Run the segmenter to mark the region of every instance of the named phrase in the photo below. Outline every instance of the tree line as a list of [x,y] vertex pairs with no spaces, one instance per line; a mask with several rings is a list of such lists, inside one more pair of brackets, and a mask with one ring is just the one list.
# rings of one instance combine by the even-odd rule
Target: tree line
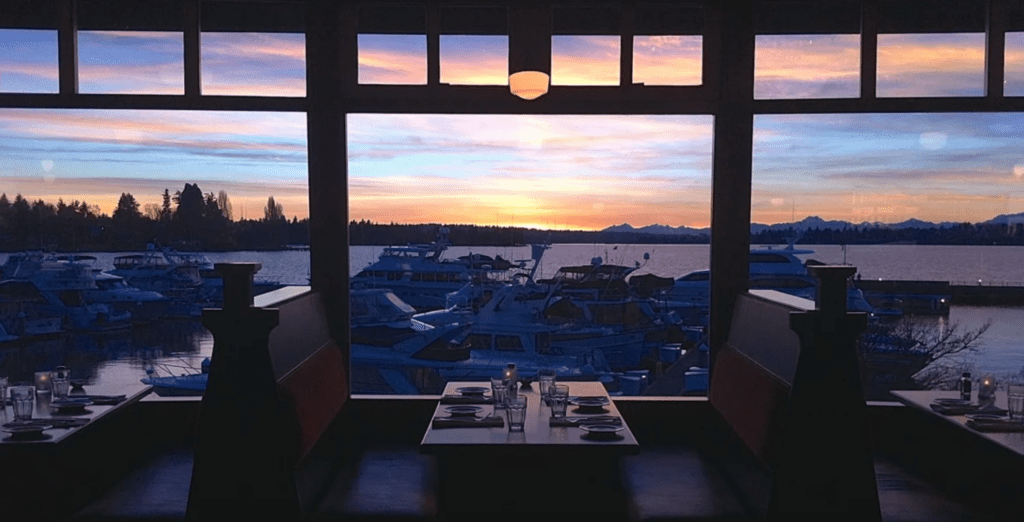
[[127,251],[144,249],[149,244],[174,247],[185,250],[219,251],[280,249],[289,244],[309,244],[309,220],[286,219],[282,205],[269,196],[262,219],[234,220],[230,199],[225,191],[204,194],[197,184],[186,183],[183,189],[172,193],[167,189],[162,193],[162,204],[148,204],[143,208],[131,193],[122,193],[111,215],[103,214],[97,206],[76,200],[68,203],[60,199],[55,205],[42,200],[30,201],[18,194],[11,201],[6,193],[0,194],[0,251],[39,250],[65,252],[82,251]]
[[[196,184],[186,183],[183,189],[172,193],[165,188],[160,204],[148,204],[142,207],[131,193],[122,193],[112,215],[102,214],[98,207],[82,201],[48,203],[41,200],[31,201],[18,194],[11,201],[6,194],[0,194],[0,251],[40,250],[55,251],[127,251],[144,249],[149,244],[201,251],[264,250],[282,249],[287,245],[309,245],[309,219],[286,219],[282,205],[269,196],[262,219],[235,220],[230,200],[225,191],[204,193]],[[436,239],[442,225],[450,230],[449,239],[453,245],[504,246],[536,243],[675,244],[709,244],[710,234],[658,234],[572,230],[543,230],[514,227],[435,223],[423,224],[376,223],[366,220],[349,222],[349,244],[379,246],[429,242]],[[952,227],[922,228],[847,227],[842,229],[766,230],[750,235],[751,244],[783,244],[788,237],[799,236],[802,244],[877,244],[900,243],[962,245],[1024,245],[1024,225],[977,224],[963,223]]]

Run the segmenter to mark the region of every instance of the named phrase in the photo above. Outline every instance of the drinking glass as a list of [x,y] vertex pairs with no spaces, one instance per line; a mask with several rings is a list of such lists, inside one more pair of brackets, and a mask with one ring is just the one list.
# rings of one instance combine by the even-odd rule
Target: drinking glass
[[1024,385],[1020,384],[1011,384],[1007,386],[1008,402],[1008,409],[1010,420],[1017,422],[1024,422]]
[[550,393],[551,418],[561,418],[566,416],[569,394],[569,386],[555,384],[551,386]]
[[495,411],[503,409],[506,407],[507,395],[508,388],[507,390],[506,384],[503,378],[497,377],[499,378],[491,378],[491,388]]
[[527,403],[527,396],[518,396],[509,399],[506,405],[506,410],[509,432],[520,432],[524,431]]
[[550,396],[549,398],[550,386],[554,384],[556,376],[556,373],[554,369],[546,368],[538,369],[537,378],[539,385],[539,392],[541,397],[545,404],[549,404]]
[[69,370],[63,366],[58,366],[51,376],[52,400],[62,400],[68,397],[70,386],[69,378],[70,374]]
[[28,420],[32,418],[35,402],[36,391],[34,386],[15,386],[10,388],[10,393],[15,421]]
[[0,376],[0,410],[4,407],[6,403],[8,395],[8,390],[9,382],[8,377],[4,376]]

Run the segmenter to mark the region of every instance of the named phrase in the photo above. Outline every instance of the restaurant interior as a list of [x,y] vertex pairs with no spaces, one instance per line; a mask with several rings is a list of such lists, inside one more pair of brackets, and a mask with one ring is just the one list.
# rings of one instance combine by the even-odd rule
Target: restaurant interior
[[[201,400],[148,398],[72,439],[44,447],[3,447],[1,473],[46,481],[56,465],[68,467],[41,497],[5,484],[1,508],[19,519],[144,520],[239,518],[373,520],[468,520],[488,511],[552,518],[586,514],[624,520],[796,520],[807,514],[830,520],[1020,520],[1024,513],[1024,443],[1015,450],[896,401],[866,403],[857,392],[852,347],[860,319],[823,296],[814,312],[747,292],[755,115],[806,114],[1024,112],[1024,98],[1004,96],[1004,35],[1024,28],[1024,6],[1019,0],[753,0],[521,2],[491,1],[167,0],[163,1],[7,0],[0,10],[0,29],[48,29],[58,31],[59,93],[0,93],[0,109],[58,109],[286,112],[306,114],[310,232],[310,289],[251,297],[252,266],[226,266],[224,309],[203,312],[215,342],[208,394]],[[639,445],[631,454],[564,455],[556,448],[493,444],[480,451],[449,455],[461,468],[420,447],[440,397],[352,395],[348,383],[349,279],[348,197],[347,114],[709,115],[714,118],[711,221],[710,397],[614,397],[614,405]],[[550,70],[551,35],[620,35],[620,85],[549,85],[546,76],[537,87],[442,84],[438,40],[444,34],[509,35],[509,73]],[[876,88],[879,33],[985,33],[985,92],[977,97],[879,97]],[[184,95],[79,93],[76,30],[182,31],[184,37]],[[849,98],[754,99],[756,35],[836,35],[860,35],[860,96]],[[205,95],[201,83],[201,35],[215,32],[304,33],[307,81],[304,96]],[[427,80],[424,85],[379,85],[358,83],[359,34],[426,35]],[[697,35],[703,38],[700,84],[668,86],[632,83],[634,35]],[[508,472],[493,500],[460,511],[459,491],[447,483],[454,468],[484,481]],[[741,354],[743,343],[790,356],[789,373],[765,370],[769,364]],[[835,356],[814,358],[800,349],[823,346]],[[538,495],[536,488],[556,488],[561,495]]]

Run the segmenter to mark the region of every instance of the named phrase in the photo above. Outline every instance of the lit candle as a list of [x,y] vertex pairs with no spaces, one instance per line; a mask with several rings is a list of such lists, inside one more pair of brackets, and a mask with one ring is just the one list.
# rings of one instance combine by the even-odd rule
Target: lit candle
[[35,385],[37,392],[48,392],[51,390],[50,383],[51,372],[36,372],[34,375],[34,379]]
[[979,405],[986,405],[994,403],[994,395],[996,387],[995,379],[990,376],[986,376],[981,379],[978,392],[978,399]]

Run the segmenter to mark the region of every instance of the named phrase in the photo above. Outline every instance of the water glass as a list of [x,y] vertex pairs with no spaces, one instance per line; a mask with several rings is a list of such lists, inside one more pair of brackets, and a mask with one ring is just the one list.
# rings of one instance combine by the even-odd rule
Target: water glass
[[506,407],[508,389],[504,379],[500,378],[491,378],[491,385],[492,397],[494,404],[494,410],[500,410]]
[[9,382],[8,377],[4,376],[0,376],[0,409],[2,409],[6,403],[8,395],[8,390]]
[[527,405],[527,396],[518,396],[509,399],[506,405],[506,410],[509,432],[523,432],[524,429]]
[[1020,384],[1012,384],[1007,386],[1008,402],[1008,409],[1010,420],[1018,422],[1024,422],[1024,385]]
[[551,418],[561,418],[565,417],[569,398],[569,389],[568,385],[564,385],[552,384],[550,391],[550,396]]
[[52,400],[62,400],[68,397],[70,386],[70,373],[65,366],[58,366],[51,376]]
[[28,420],[32,418],[35,403],[36,391],[34,386],[15,386],[10,388],[10,393],[15,421]]
[[542,399],[546,404],[549,404],[549,400],[550,386],[554,384],[556,376],[556,373],[554,369],[546,368],[538,369],[537,378],[539,385],[539,392]]

